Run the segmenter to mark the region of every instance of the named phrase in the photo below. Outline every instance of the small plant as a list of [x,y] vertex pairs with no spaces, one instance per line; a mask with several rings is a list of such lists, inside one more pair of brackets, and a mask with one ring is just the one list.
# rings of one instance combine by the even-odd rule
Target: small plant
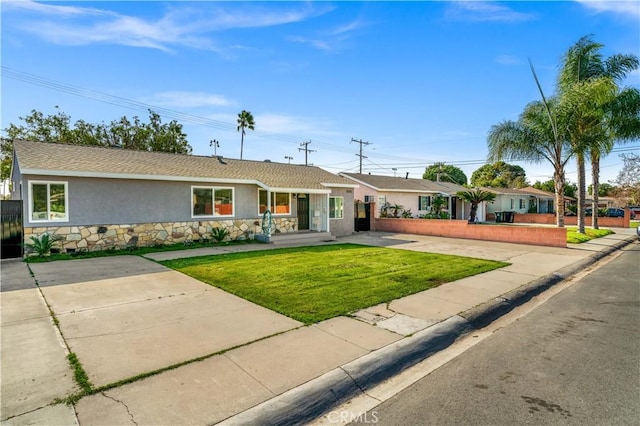
[[402,210],[401,215],[402,218],[412,218],[413,216],[411,209],[405,209],[407,210]]
[[213,228],[211,231],[212,236],[215,241],[219,243],[223,241],[228,235],[229,237],[229,232],[227,229],[220,227],[216,227],[218,228]]
[[37,255],[43,257],[49,255],[56,244],[60,239],[58,236],[54,236],[47,233],[43,233],[40,237],[33,235],[29,238],[33,241],[29,243],[24,244],[33,251],[37,253]]

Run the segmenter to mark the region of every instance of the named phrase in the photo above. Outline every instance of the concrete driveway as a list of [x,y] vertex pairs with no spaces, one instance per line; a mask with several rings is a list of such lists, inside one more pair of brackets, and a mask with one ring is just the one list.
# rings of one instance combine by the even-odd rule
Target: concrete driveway
[[116,257],[32,264],[30,266],[46,300],[59,321],[61,331],[71,351],[77,355],[93,384],[98,387],[214,353],[301,326],[301,323],[246,301],[146,259],[134,256]]

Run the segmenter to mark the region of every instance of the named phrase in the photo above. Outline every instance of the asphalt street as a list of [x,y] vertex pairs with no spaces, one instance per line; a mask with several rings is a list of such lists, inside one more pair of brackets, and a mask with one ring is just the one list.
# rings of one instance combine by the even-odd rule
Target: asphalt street
[[408,388],[360,417],[360,423],[373,423],[381,425],[464,425],[563,424],[597,425],[614,424],[637,424],[640,415],[640,241],[626,247],[621,255],[583,278],[525,316],[505,327]]

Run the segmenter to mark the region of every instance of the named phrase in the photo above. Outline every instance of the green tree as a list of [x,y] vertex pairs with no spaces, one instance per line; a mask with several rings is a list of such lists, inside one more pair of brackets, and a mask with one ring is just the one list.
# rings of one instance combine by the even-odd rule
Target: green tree
[[[493,162],[503,160],[519,160],[532,163],[541,163],[546,161],[552,165],[554,170],[554,192],[556,196],[556,222],[558,227],[564,227],[564,209],[565,167],[570,158],[570,151],[564,138],[557,127],[557,100],[553,98],[547,99],[538,85],[543,101],[536,101],[527,105],[517,121],[504,121],[491,127],[488,137],[489,161]],[[536,82],[539,82],[532,68]]]
[[[599,185],[598,192],[598,196],[604,197],[609,196],[612,194],[615,189],[616,188],[612,185],[607,183],[602,183]],[[590,184],[587,188],[587,192],[589,195],[593,195],[593,184]]]
[[490,164],[485,164],[473,172],[471,178],[471,185],[478,187],[511,188],[522,188],[528,186],[525,170],[519,166],[506,163],[501,161]]
[[[584,233],[585,181],[585,156],[590,157],[592,169],[592,180],[594,188],[593,201],[594,205],[598,204],[600,158],[611,152],[615,142],[623,142],[640,138],[640,91],[636,88],[621,88],[620,85],[629,73],[638,69],[639,63],[638,57],[634,55],[617,54],[604,59],[601,53],[602,44],[594,42],[590,36],[586,36],[577,41],[564,55],[558,79],[558,92],[567,104],[566,110],[571,112],[566,123],[570,136],[570,141],[575,152],[578,170],[578,231]],[[598,216],[593,209],[592,226],[598,228]]]
[[241,131],[241,144],[240,159],[243,159],[243,146],[244,136],[246,133],[245,129],[255,130],[255,125],[254,118],[251,113],[243,109],[238,115],[237,122],[237,131]]
[[437,182],[450,182],[462,185],[467,185],[467,176],[461,169],[455,166],[446,164],[442,162],[438,162],[426,167],[423,177],[425,179]]
[[473,189],[471,190],[460,191],[455,195],[459,198],[471,204],[470,215],[469,222],[472,223],[476,221],[477,212],[479,204],[483,202],[487,202],[495,200],[495,194],[491,192],[479,189]]
[[[550,178],[550,180],[543,182],[536,181],[532,186],[535,188],[548,192],[555,193],[555,187],[554,180]],[[565,180],[564,187],[564,196],[574,198],[577,190],[577,185]]]
[[55,114],[46,116],[41,112],[32,109],[30,116],[20,117],[23,124],[10,123],[4,131],[5,135],[0,141],[0,153],[2,157],[0,167],[0,180],[8,179],[10,172],[13,153],[13,140],[20,139],[51,143],[60,143],[99,146],[119,146],[125,149],[179,153],[189,154],[192,150],[186,139],[187,135],[182,131],[182,125],[174,120],[168,123],[162,123],[160,115],[149,109],[149,123],[142,122],[137,116],[131,121],[125,116],[106,125],[104,123],[94,124],[79,119],[73,126],[69,116],[59,110]]

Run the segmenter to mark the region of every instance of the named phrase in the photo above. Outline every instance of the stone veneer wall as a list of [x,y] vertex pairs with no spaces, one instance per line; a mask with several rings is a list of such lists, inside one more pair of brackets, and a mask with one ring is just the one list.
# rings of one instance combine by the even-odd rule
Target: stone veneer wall
[[[211,230],[215,228],[225,228],[229,233],[227,240],[248,238],[250,233],[262,234],[262,218],[258,219],[194,221],[108,225],[24,227],[24,240],[29,241],[32,235],[39,236],[45,233],[57,236],[60,240],[59,247],[61,252],[74,251],[91,251],[112,248],[118,248],[150,246],[158,244],[172,244],[205,239],[212,240]],[[281,233],[296,232],[298,221],[296,217],[279,218],[273,217],[272,234]]]

